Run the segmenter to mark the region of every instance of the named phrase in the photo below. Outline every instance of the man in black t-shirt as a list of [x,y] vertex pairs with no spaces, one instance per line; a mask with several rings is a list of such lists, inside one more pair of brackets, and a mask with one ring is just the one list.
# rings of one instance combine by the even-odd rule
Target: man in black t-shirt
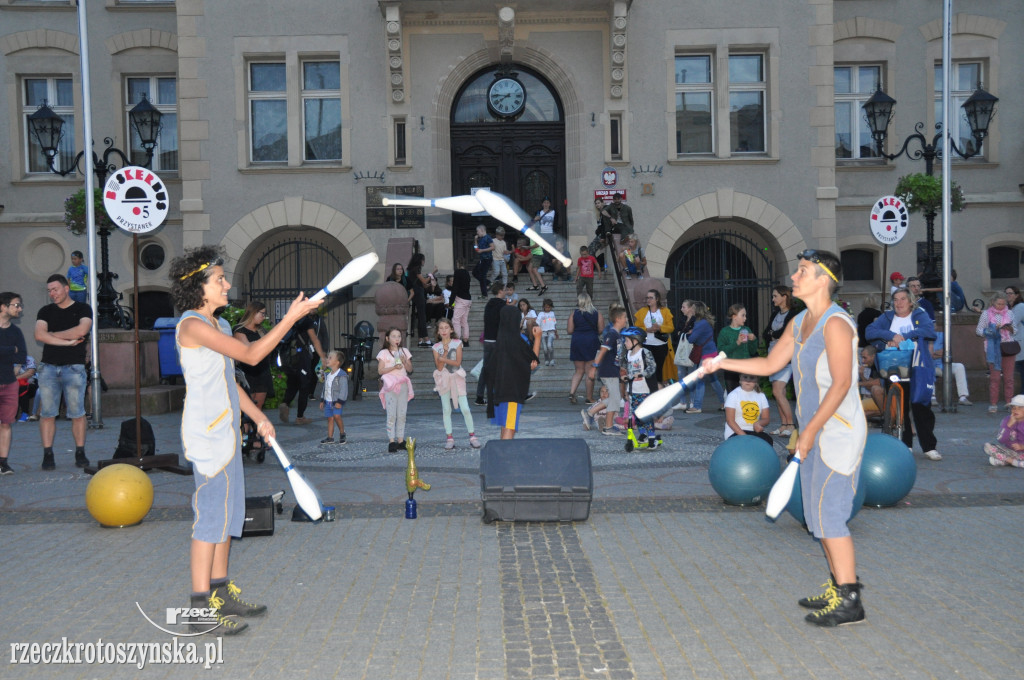
[[317,383],[315,368],[319,360],[326,359],[326,348],[329,344],[325,320],[321,313],[322,306],[294,324],[291,333],[294,335],[292,341],[296,356],[296,364],[281,366],[286,376],[286,391],[279,405],[279,415],[282,422],[288,423],[291,400],[296,399],[296,424],[310,424],[312,420],[304,416],[309,396],[313,394]]
[[85,367],[86,355],[86,343],[93,321],[93,312],[89,305],[71,300],[68,280],[58,273],[47,278],[47,291],[52,303],[41,308],[37,314],[34,336],[36,341],[45,345],[37,373],[41,406],[40,433],[43,446],[42,470],[55,470],[53,447],[56,426],[55,419],[58,413],[62,393],[65,401],[67,417],[72,420],[72,433],[75,443],[75,464],[82,469],[90,464],[84,451],[87,428],[85,406],[85,394],[88,383],[88,375]]

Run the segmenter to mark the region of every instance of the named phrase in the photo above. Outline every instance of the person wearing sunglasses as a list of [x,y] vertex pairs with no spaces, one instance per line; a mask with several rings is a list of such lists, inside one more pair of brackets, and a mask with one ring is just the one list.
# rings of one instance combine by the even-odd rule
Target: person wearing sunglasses
[[792,293],[808,307],[793,318],[766,358],[724,359],[717,364],[707,357],[702,363],[706,373],[721,369],[768,377],[791,363],[796,381],[797,420],[800,426],[795,454],[803,459],[800,469],[803,505],[809,530],[821,542],[830,571],[824,593],[799,600],[799,605],[813,610],[805,620],[815,625],[829,627],[860,622],[866,618],[861,600],[861,584],[857,577],[854,544],[846,523],[852,512],[867,432],[866,421],[858,392],[857,331],[852,319],[831,298],[839,286],[840,259],[828,251],[805,250],[797,256],[797,269],[792,275]]

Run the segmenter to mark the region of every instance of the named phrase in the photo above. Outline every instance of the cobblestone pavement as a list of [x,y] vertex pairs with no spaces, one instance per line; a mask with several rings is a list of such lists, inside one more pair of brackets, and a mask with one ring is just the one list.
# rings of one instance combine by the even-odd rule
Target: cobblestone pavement
[[[437,402],[420,397],[411,404],[407,433],[418,437],[417,465],[432,491],[417,493],[420,519],[404,520],[404,454],[387,454],[379,401],[349,402],[345,420],[350,444],[320,447],[323,425],[280,425],[278,438],[339,515],[335,523],[301,524],[279,516],[275,536],[235,541],[231,571],[249,599],[267,603],[271,610],[237,638],[201,637],[198,654],[221,651],[223,661],[210,669],[179,663],[135,665],[18,663],[23,643],[171,643],[175,639],[146,622],[143,613],[164,628],[166,609],[187,604],[191,478],[152,471],[156,504],[142,525],[121,530],[99,528],[83,508],[88,477],[73,467],[68,423],[58,423],[57,471],[43,473],[36,426],[15,425],[11,476],[0,477],[0,520],[5,549],[0,557],[0,614],[3,622],[1,678],[370,678],[1009,678],[1021,675],[1024,627],[1013,601],[1022,588],[1024,470],[990,467],[980,451],[999,423],[980,406],[937,416],[942,462],[918,458],[918,478],[912,493],[897,508],[863,510],[852,522],[868,618],[865,624],[825,631],[806,625],[796,599],[814,592],[827,575],[819,548],[790,516],[767,522],[762,509],[725,507],[707,484],[706,464],[722,433],[718,412],[679,417],[658,451],[625,454],[622,439],[583,432],[578,412],[562,400],[537,399],[526,406],[520,438],[585,437],[592,449],[596,495],[589,521],[573,523],[482,523],[477,452],[469,448],[459,415],[454,417],[459,449],[445,453]],[[287,487],[279,465],[246,465],[248,493],[254,495]],[[152,417],[159,453],[175,452],[180,419],[174,415]],[[93,460],[114,449],[119,423],[107,422],[104,430],[90,431],[88,453]],[[478,433],[486,440],[498,435],[475,407]]]

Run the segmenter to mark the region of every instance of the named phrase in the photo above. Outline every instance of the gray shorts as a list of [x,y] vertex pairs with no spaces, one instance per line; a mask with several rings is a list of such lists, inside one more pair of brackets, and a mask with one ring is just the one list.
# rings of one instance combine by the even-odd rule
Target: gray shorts
[[606,410],[611,413],[618,413],[621,409],[620,383],[619,378],[613,377],[600,377],[601,384],[607,388],[609,395],[606,404]]
[[207,477],[194,469],[194,477],[196,488],[193,498],[194,521],[192,539],[208,543],[223,543],[231,537],[240,537],[244,522],[245,510],[245,493],[243,469],[240,455],[236,453],[224,468],[215,475]]
[[828,467],[822,460],[819,450],[816,446],[800,465],[802,499],[807,527],[816,538],[842,538],[850,535],[847,523],[852,513],[854,498],[859,480],[859,465],[852,475],[844,475]]

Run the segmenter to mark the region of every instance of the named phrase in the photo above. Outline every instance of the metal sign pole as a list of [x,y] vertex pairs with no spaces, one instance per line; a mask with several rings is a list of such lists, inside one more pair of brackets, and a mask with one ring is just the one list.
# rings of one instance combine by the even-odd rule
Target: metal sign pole
[[85,198],[87,222],[87,240],[89,276],[89,298],[93,313],[90,335],[91,358],[92,416],[91,427],[95,429],[103,429],[101,404],[102,382],[100,371],[99,358],[98,320],[95,313],[98,308],[97,291],[96,235],[94,197],[94,155],[92,151],[92,135],[91,94],[86,0],[79,0],[78,7],[81,73],[82,87],[83,127],[85,151],[82,155],[85,166]]

